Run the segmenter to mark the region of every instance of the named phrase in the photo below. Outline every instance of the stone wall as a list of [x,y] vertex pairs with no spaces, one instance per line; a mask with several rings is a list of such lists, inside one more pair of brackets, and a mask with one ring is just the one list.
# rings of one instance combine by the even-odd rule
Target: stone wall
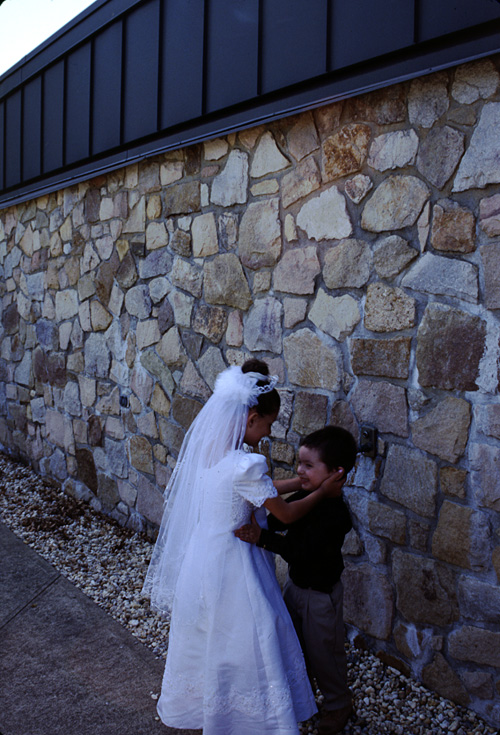
[[160,519],[162,495],[185,431],[209,394],[219,371],[254,354],[264,357],[279,376],[283,407],[268,451],[276,478],[292,471],[299,437],[329,422],[344,424],[356,434],[364,423],[379,430],[376,456],[361,455],[346,492],[356,526],[346,542],[346,618],[354,635],[357,631],[389,661],[451,699],[475,709],[491,722],[500,724],[500,406],[498,401],[500,278],[500,59],[474,63],[165,155],[0,212],[1,318],[0,347],[0,442],[9,453],[26,458],[40,472],[132,528],[150,531]]

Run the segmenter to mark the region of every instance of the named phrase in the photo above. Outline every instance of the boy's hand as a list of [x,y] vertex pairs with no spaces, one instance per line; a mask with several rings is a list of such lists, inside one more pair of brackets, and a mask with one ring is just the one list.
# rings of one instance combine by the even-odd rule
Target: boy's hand
[[343,468],[337,468],[324,480],[318,489],[324,497],[339,497],[341,494],[343,486],[346,480],[344,470]]
[[261,533],[261,528],[255,519],[254,515],[252,513],[251,523],[245,525],[234,531],[234,535],[241,540],[246,542],[255,544],[259,541]]

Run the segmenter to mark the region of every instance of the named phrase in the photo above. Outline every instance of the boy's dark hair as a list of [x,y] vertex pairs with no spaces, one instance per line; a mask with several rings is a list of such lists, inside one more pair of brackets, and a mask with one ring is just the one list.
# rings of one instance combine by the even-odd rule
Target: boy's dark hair
[[337,467],[343,467],[346,475],[354,466],[358,449],[357,444],[352,434],[347,430],[338,426],[326,426],[324,428],[311,433],[301,440],[300,445],[318,451],[321,461],[331,470]]
[[[279,394],[274,387],[272,390],[259,396],[257,405],[253,407],[260,416],[268,416],[279,412],[281,402]],[[256,358],[251,358],[244,363],[241,368],[243,373],[255,372],[265,376],[269,376],[269,367],[265,362]],[[257,381],[257,386],[262,386],[268,384],[268,380]]]

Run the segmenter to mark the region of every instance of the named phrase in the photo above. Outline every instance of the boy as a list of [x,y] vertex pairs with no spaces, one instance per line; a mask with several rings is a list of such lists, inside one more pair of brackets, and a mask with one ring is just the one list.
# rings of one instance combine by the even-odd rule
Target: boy
[[[341,550],[345,536],[353,526],[348,510],[341,496],[341,484],[337,496],[324,499],[304,517],[287,527],[271,515],[267,517],[269,529],[261,529],[255,521],[234,532],[240,539],[253,543],[282,556],[289,564],[289,577],[283,594],[303,650],[310,675],[315,677],[324,698],[324,713],[318,728],[320,735],[332,735],[341,731],[352,713],[352,696],[347,684],[347,662],[344,647],[343,590],[340,578],[344,567]],[[314,490],[329,476],[337,474],[344,480],[354,464],[357,451],[356,443],[351,433],[340,427],[328,426],[307,436],[301,442],[296,478],[274,482],[280,494],[300,490],[288,499],[291,503]],[[287,530],[286,536],[275,532]]]

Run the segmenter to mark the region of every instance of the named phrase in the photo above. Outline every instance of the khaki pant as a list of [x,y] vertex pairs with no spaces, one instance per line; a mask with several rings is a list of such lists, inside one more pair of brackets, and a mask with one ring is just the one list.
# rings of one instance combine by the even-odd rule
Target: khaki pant
[[298,587],[289,578],[284,589],[284,599],[290,614],[303,650],[310,677],[314,677],[323,696],[325,710],[335,710],[348,706],[352,701],[352,695],[347,685],[347,659],[344,647],[345,633],[343,618],[343,588],[341,580],[336,584],[330,594]]

